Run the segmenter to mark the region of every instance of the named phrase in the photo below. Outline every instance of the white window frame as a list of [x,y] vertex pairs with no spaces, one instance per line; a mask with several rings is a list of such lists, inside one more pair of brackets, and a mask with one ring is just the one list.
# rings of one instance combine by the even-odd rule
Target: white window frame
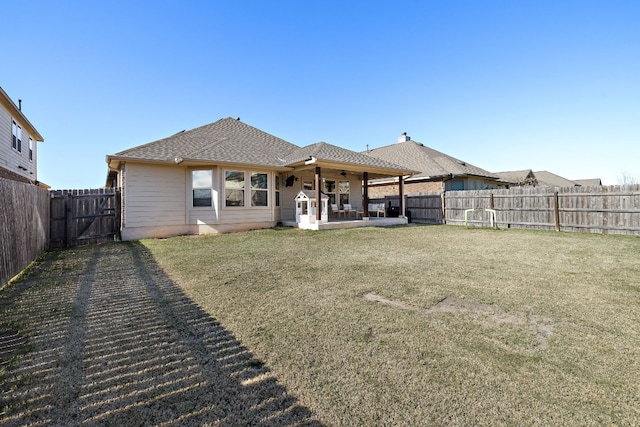
[[[269,182],[269,174],[265,172],[250,172],[250,207],[269,207],[270,203],[269,202],[269,191],[270,187]],[[264,175],[265,177],[264,181],[263,181],[267,188],[258,187],[254,187],[254,176],[258,175]],[[254,195],[260,193],[264,196],[267,204],[262,205],[258,205],[254,204]]]
[[[210,209],[214,207],[214,202],[213,197],[215,193],[213,186],[214,179],[213,178],[213,170],[209,169],[196,169],[191,171],[191,207],[195,209]],[[208,205],[196,205],[195,202],[196,198],[195,195],[196,191],[203,191],[208,189],[209,193],[209,201],[210,201]],[[196,185],[195,180],[195,174],[204,172],[209,172],[209,182],[202,185]]]
[[[343,181],[338,181],[338,196],[340,205],[349,204],[350,204],[350,181],[346,180],[341,180]],[[342,184],[346,184],[346,186],[340,185]],[[343,199],[343,198],[346,194],[346,198]],[[345,190],[346,188],[346,191],[342,191]]]
[[22,134],[22,130],[21,126],[17,124],[16,120],[12,120],[12,148],[18,151],[18,152],[22,152],[21,146]]
[[[223,177],[224,195],[224,200],[223,207],[231,209],[252,208],[267,208],[272,206],[272,195],[270,194],[273,184],[271,181],[271,173],[263,171],[242,170],[236,169],[225,169],[222,173]],[[236,181],[228,181],[229,173],[234,174],[242,174],[243,179],[241,187],[229,186],[228,183]],[[256,175],[266,175],[264,182],[267,188],[260,188],[254,187],[252,179]],[[255,205],[253,196],[257,191],[264,192],[266,199],[266,205]],[[229,199],[230,192],[243,192],[241,198]],[[233,204],[228,204],[231,200]],[[239,202],[242,204],[234,204]]]
[[[246,188],[247,182],[246,175],[247,175],[246,171],[240,170],[233,170],[229,169],[223,171],[224,193],[224,208],[243,208],[247,205],[245,200],[247,196]],[[228,177],[230,173],[233,174],[237,173],[241,173],[243,178],[242,182],[242,186],[239,188],[234,188],[228,185]],[[229,204],[230,201],[228,191],[242,192],[242,197],[233,199],[231,200],[236,200],[241,204]]]

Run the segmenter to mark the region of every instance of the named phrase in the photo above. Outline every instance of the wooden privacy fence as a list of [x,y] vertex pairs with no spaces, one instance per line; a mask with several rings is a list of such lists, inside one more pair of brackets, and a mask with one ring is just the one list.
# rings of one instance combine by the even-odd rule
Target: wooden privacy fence
[[120,193],[114,189],[94,189],[90,190],[59,190],[51,192],[51,207],[50,248],[58,248],[110,241],[120,238],[119,232],[120,226]]
[[47,248],[49,233],[49,191],[33,185],[0,178],[0,287],[30,264],[34,260]]
[[[451,191],[444,193],[418,193],[406,195],[405,207],[414,222],[433,223],[465,225],[465,211],[472,210],[467,213],[467,225],[490,225],[490,209],[495,211],[497,226],[503,228],[521,228],[600,233],[640,235],[640,185],[621,186],[571,187],[561,188],[539,187],[517,187],[509,189],[500,189],[469,191]],[[372,200],[398,206],[398,196]]]

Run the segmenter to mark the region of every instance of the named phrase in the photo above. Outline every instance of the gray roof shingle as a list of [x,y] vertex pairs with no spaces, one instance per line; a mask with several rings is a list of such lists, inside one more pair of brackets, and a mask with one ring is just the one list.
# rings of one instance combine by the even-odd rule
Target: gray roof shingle
[[210,124],[186,131],[180,132],[172,136],[119,152],[113,155],[120,158],[128,158],[155,161],[173,161],[177,158],[188,160],[197,160],[269,166],[275,167],[283,165],[282,157],[299,148],[293,144],[262,131],[233,118],[225,118]]
[[569,187],[580,186],[573,181],[547,171],[535,171],[534,174],[537,180],[538,186],[561,187]]
[[403,166],[403,167],[420,172],[411,178],[429,178],[446,176],[451,174],[458,175],[472,175],[497,179],[497,175],[475,166],[452,157],[412,140],[408,140],[387,146],[369,150],[363,154]]
[[[319,142],[314,144],[294,150],[284,159],[287,164],[294,164],[313,157],[321,161],[329,162],[342,163],[349,165],[356,165],[396,169],[406,169],[406,168],[384,160],[346,149],[324,142]],[[407,173],[413,172],[407,168]]]
[[499,177],[501,181],[514,184],[521,185],[534,185],[537,183],[534,175],[531,169],[526,170],[498,172],[494,174]]
[[156,162],[197,161],[254,165],[269,167],[293,166],[313,157],[320,161],[345,165],[345,169],[351,166],[371,167],[383,173],[387,170],[389,174],[402,173],[411,174],[413,171],[387,161],[379,159],[323,142],[316,143],[302,148],[253,127],[233,118],[227,118],[187,131],[180,132],[172,136],[119,152],[106,158],[124,160],[129,159]]

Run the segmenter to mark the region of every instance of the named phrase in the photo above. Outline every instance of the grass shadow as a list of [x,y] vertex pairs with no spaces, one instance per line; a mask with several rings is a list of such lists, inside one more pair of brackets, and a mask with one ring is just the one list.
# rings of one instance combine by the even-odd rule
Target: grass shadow
[[178,426],[192,425],[321,426],[310,410],[302,406],[277,380],[264,365],[227,330],[188,298],[162,270],[144,245],[129,243],[97,245],[56,252],[43,260],[36,270],[0,294],[0,313],[11,325],[18,325],[29,342],[27,352],[2,374],[3,389],[0,398],[0,425],[46,424],[61,425],[155,425]]

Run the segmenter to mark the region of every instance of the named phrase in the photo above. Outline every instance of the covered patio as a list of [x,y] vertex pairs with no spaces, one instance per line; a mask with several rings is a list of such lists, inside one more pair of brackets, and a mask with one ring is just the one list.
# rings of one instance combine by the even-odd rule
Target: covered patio
[[[322,142],[299,150],[287,159],[291,169],[281,177],[291,189],[281,193],[285,197],[281,221],[282,225],[314,230],[397,225],[407,224],[408,220],[404,215],[403,180],[416,172],[391,163]],[[385,214],[385,206],[380,208],[369,206],[368,187],[369,180],[390,177],[398,178],[400,206],[396,206],[396,217],[390,217]],[[352,207],[349,213],[344,212],[345,205]],[[285,206],[295,201],[294,209]]]

